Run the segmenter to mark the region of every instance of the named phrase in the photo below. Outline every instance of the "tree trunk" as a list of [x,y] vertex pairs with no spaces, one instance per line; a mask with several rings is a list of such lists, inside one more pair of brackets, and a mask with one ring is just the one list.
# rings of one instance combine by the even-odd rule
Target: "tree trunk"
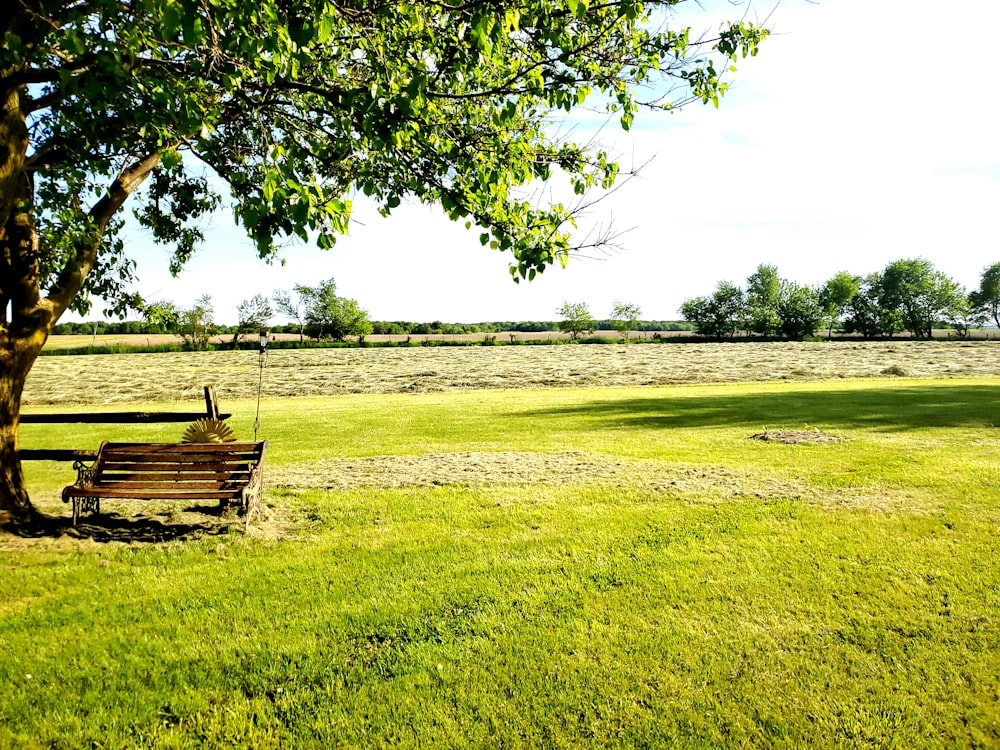
[[38,336],[28,340],[16,340],[9,342],[6,350],[0,353],[0,524],[28,522],[35,514],[27,491],[19,455],[19,423],[21,400],[26,377],[41,349],[41,343],[36,343],[36,338],[44,344],[44,336]]
[[22,207],[32,199],[32,181],[23,171],[28,141],[28,131],[21,108],[19,88],[15,85],[0,90],[0,525],[29,521],[33,514],[20,463],[18,441],[20,405],[25,379],[45,339],[45,333],[34,335],[41,318],[21,315],[26,307],[30,307],[34,281],[38,276],[32,222]]
[[[21,398],[27,376],[42,348],[52,327],[80,291],[88,275],[98,262],[103,234],[111,220],[127,199],[148,177],[160,162],[163,151],[177,148],[178,143],[164,146],[140,156],[117,176],[106,192],[87,213],[87,228],[75,242],[76,247],[50,280],[44,296],[41,288],[48,275],[43,268],[35,217],[34,170],[28,163],[29,130],[27,126],[27,109],[22,101],[22,88],[13,69],[0,69],[0,524],[29,522],[35,515],[28,496],[20,463],[18,439]],[[8,28],[0,21],[0,29]]]

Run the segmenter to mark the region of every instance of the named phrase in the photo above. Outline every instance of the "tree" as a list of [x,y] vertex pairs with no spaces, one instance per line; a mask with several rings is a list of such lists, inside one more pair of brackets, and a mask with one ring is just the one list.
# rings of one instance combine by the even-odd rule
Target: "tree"
[[627,343],[628,339],[628,332],[637,328],[642,309],[637,304],[629,303],[623,303],[616,300],[611,311],[611,321],[614,328],[622,337]]
[[743,290],[728,281],[723,281],[718,284],[715,292],[710,297],[700,297],[686,300],[681,304],[680,312],[683,318],[694,325],[695,332],[700,335],[721,340],[733,337],[746,318],[746,302]]
[[556,312],[563,318],[559,323],[559,328],[562,332],[571,334],[571,340],[576,340],[581,334],[592,333],[596,327],[596,322],[593,318],[586,303],[581,302],[573,303],[566,301]]
[[861,277],[856,276],[846,272],[839,272],[825,283],[819,294],[819,303],[829,326],[828,338],[832,338],[832,332],[834,325],[840,321],[848,305],[859,289],[862,281]]
[[201,296],[192,307],[180,311],[178,319],[178,331],[182,339],[184,348],[194,350],[208,349],[209,340],[215,331],[214,318],[214,309],[210,296],[206,294]]
[[358,338],[359,343],[363,343],[366,337],[372,333],[372,324],[367,311],[361,308],[356,300],[348,298],[340,298],[339,318],[340,328],[344,333],[342,337],[353,336]]
[[988,319],[987,313],[978,303],[978,296],[976,292],[971,292],[964,298],[964,304],[956,304],[952,309],[946,322],[953,327],[960,337],[969,337],[973,329],[981,328]]
[[820,305],[817,292],[810,287],[782,280],[779,297],[775,310],[779,323],[779,331],[784,338],[792,340],[800,340],[814,334],[823,317],[823,311]]
[[1000,263],[994,263],[984,269],[981,276],[979,289],[974,291],[970,296],[970,301],[975,312],[981,316],[990,318],[1000,328]]
[[357,336],[361,339],[370,334],[372,327],[367,314],[355,300],[337,296],[335,280],[331,278],[320,282],[315,288],[297,284],[295,289],[303,305],[306,334],[315,339],[330,338],[337,340],[343,340],[349,336]]
[[626,130],[641,106],[664,111],[694,100],[717,104],[727,85],[719,75],[741,56],[754,55],[767,30],[743,21],[724,25],[715,37],[696,40],[687,29],[669,29],[667,11],[676,1],[482,0],[448,4],[388,0],[376,4],[333,0],[263,0],[250,4],[218,0],[115,1],[15,0],[0,17],[0,438],[0,519],[30,520],[32,511],[18,457],[19,412],[24,382],[53,325],[67,309],[86,311],[93,296],[105,298],[115,313],[144,304],[130,288],[135,266],[121,237],[123,206],[138,202],[133,213],[155,240],[173,246],[171,271],[178,273],[203,241],[200,219],[227,201],[263,259],[274,260],[283,237],[298,237],[328,249],[348,227],[352,194],[365,194],[387,215],[406,197],[439,205],[450,218],[479,226],[481,242],[511,253],[511,275],[530,280],[555,262],[565,264],[573,248],[571,230],[581,205],[532,204],[518,188],[534,181],[565,177],[576,195],[615,182],[619,166],[596,147],[550,136],[552,113],[596,103],[615,111]]
[[766,336],[776,335],[779,331],[781,322],[777,310],[781,292],[781,280],[776,266],[764,264],[760,264],[754,273],[748,277],[745,295],[747,322],[747,328],[751,331]]
[[155,333],[177,333],[182,310],[174,303],[169,301],[156,301],[145,304],[143,311],[143,321],[147,331]]
[[306,320],[302,290],[306,288],[296,285],[291,292],[279,289],[274,292],[272,298],[278,313],[287,317],[294,321],[298,328],[301,344],[304,340]]
[[765,336],[780,336],[784,338],[797,340],[813,335],[822,318],[822,313],[816,293],[812,288],[781,278],[775,265],[760,264],[752,275],[748,276],[745,296],[746,314],[746,325],[749,330]]
[[242,334],[253,331],[260,331],[266,328],[274,313],[268,298],[258,293],[252,297],[244,300],[237,307],[238,321],[233,340],[233,346],[237,344]]
[[899,316],[895,311],[884,308],[881,303],[882,291],[882,277],[878,272],[866,276],[862,279],[858,289],[845,308],[844,331],[850,333],[860,333],[864,338],[868,339],[891,334],[901,330]]
[[968,296],[959,284],[935,269],[931,263],[924,259],[908,259],[891,262],[881,273],[880,303],[883,308],[898,315],[902,329],[908,330],[917,338],[931,338],[934,325],[962,319],[968,312]]

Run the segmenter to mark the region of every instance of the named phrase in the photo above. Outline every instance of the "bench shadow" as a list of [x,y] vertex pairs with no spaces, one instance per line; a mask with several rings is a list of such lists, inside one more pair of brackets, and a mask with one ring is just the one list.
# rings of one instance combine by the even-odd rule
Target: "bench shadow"
[[[52,516],[37,514],[29,523],[0,527],[1,530],[24,539],[66,538],[85,539],[100,543],[113,542],[135,544],[181,541],[192,541],[200,538],[225,536],[244,527],[244,518],[228,516],[215,505],[186,507],[183,514],[185,518],[179,521],[164,520],[163,516],[137,515],[122,515],[112,512],[81,516],[75,528],[69,516]],[[195,513],[205,516],[205,520],[197,522],[187,520],[186,515]]]

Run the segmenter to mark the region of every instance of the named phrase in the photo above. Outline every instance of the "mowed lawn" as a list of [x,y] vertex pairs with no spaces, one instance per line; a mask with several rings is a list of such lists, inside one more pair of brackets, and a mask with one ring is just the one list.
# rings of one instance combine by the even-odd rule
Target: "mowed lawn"
[[[76,534],[0,539],[0,747],[929,747],[1000,747],[1000,378],[888,379],[601,389],[513,390],[266,399],[261,406],[262,437],[269,439],[267,515],[248,529],[190,522],[192,514],[151,516],[149,505],[109,506],[110,521],[85,521]],[[176,440],[179,427],[26,426],[24,446],[94,447],[103,438]],[[70,479],[66,465],[28,466],[34,495],[43,511],[67,517],[57,493]],[[241,438],[252,433],[255,401],[224,403]],[[750,438],[794,431],[792,444]],[[175,404],[137,404],[128,408],[180,408]]]

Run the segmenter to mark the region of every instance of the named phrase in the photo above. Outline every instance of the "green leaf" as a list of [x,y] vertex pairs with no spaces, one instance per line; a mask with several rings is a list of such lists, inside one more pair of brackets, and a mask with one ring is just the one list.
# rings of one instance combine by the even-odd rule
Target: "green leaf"
[[179,7],[178,3],[171,0],[166,0],[161,3],[159,10],[160,24],[164,38],[169,39],[175,38],[180,31],[183,12]]
[[182,162],[182,155],[176,150],[172,149],[163,152],[161,155],[161,163],[164,168],[168,170],[176,169]]

